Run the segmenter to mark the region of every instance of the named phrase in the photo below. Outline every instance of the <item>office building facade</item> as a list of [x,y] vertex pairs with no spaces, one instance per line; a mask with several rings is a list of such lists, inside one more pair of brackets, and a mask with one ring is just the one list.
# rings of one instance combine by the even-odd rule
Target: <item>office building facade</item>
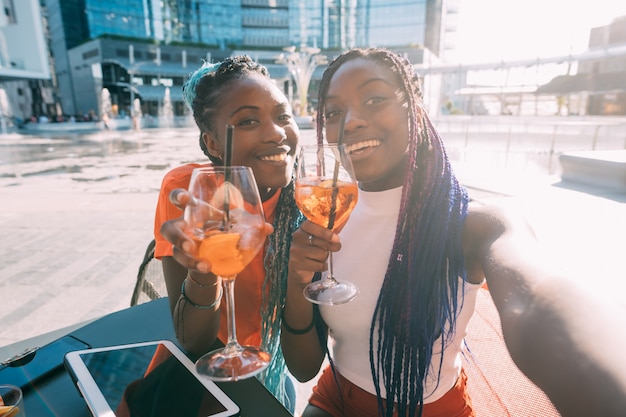
[[330,57],[350,47],[382,46],[401,50],[415,63],[421,62],[424,48],[438,56],[446,49],[442,38],[445,33],[446,4],[454,4],[456,0],[397,0],[391,3],[381,0],[243,0],[236,2],[228,0],[45,0],[50,25],[50,42],[62,108],[65,114],[80,114],[94,109],[99,89],[108,88],[119,109],[129,113],[133,94],[142,101],[142,112],[153,114],[164,89],[171,90],[177,113],[183,112],[179,90],[187,75],[201,64],[202,59],[218,60],[235,52],[264,57],[261,62],[268,66],[279,84],[290,79],[286,69],[275,63],[275,57],[287,46],[322,48],[322,52]]
[[52,91],[50,87],[51,71],[45,35],[45,15],[42,14],[38,0],[0,0],[0,121],[3,131],[7,125],[47,110],[47,105],[53,105]]

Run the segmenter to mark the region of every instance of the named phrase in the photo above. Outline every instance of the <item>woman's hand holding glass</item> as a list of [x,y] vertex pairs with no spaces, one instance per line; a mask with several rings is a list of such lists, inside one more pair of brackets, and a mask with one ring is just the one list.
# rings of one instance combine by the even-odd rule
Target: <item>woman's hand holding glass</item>
[[[173,257],[179,264],[190,270],[205,274],[210,273],[212,267],[209,261],[198,258],[198,244],[186,233],[187,225],[183,217],[167,221],[162,224],[160,231],[164,238],[173,244]],[[191,195],[186,189],[175,189],[170,192],[170,201],[183,212],[191,200]],[[265,222],[263,231],[266,237],[274,231],[272,224]]]
[[[358,189],[350,158],[342,145],[330,144],[317,144],[319,145],[303,146],[298,157],[298,167],[296,171],[296,183],[295,198],[298,206],[307,219],[332,231],[336,231],[346,222],[358,199]],[[328,273],[324,279],[312,282],[304,288],[304,297],[312,303],[331,305],[341,304],[351,301],[358,293],[358,288],[352,283],[342,278],[338,280],[333,276],[332,250],[328,251]],[[315,236],[312,232],[307,238],[309,246],[314,246]]]
[[305,220],[297,231],[293,235],[289,259],[290,282],[289,285],[295,285],[299,287],[301,294],[304,289],[311,281],[311,274],[317,272],[324,272],[328,270],[328,264],[329,252],[336,252],[341,249],[341,242],[338,234],[309,220]]

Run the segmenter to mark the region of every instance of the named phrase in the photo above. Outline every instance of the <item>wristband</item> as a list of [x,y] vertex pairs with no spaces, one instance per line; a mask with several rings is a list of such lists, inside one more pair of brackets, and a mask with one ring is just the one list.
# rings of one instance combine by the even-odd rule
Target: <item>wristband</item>
[[189,271],[188,272],[186,279],[190,281],[197,286],[204,288],[212,287],[213,286],[217,285],[220,281],[219,277],[214,283],[210,284],[203,284],[199,282],[194,279]]
[[219,296],[218,294],[217,298],[212,304],[208,305],[202,305],[194,303],[193,301],[188,298],[185,292],[185,284],[187,280],[185,279],[182,284],[181,289],[181,295],[185,301],[191,305],[192,306],[199,309],[211,309],[213,308],[220,302],[223,295],[223,289],[224,288],[220,287],[219,292]]
[[283,313],[281,313],[282,318],[281,323],[285,330],[289,333],[296,335],[303,335],[311,331],[313,328],[315,324],[315,319],[314,315],[311,322],[306,328],[302,329],[296,329],[289,326],[286,321]]

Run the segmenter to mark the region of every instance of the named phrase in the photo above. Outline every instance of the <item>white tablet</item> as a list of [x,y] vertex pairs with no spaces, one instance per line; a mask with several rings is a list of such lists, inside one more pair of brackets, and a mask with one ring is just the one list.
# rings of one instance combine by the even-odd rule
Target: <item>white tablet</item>
[[158,417],[162,416],[223,417],[239,415],[239,408],[215,383],[198,375],[191,360],[171,341],[157,341],[82,350],[70,352],[65,356],[65,365],[93,415],[97,417]]

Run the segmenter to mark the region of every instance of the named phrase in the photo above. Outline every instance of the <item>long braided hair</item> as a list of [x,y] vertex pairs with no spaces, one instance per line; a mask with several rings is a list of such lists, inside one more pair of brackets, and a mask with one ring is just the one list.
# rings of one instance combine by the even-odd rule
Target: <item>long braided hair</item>
[[[342,64],[355,58],[364,58],[389,68],[397,77],[401,99],[405,101],[409,123],[408,165],[406,171],[398,220],[393,247],[385,277],[379,294],[370,329],[370,366],[378,397],[379,415],[393,416],[395,402],[399,416],[421,416],[425,391],[425,382],[432,372],[431,363],[434,352],[441,352],[454,333],[457,313],[462,309],[457,297],[466,279],[462,247],[462,227],[467,211],[468,195],[454,175],[441,138],[421,106],[421,94],[419,78],[408,60],[391,51],[380,48],[351,49],[334,59],[324,73],[319,89],[317,132],[320,142],[324,131],[325,98],[333,75]],[[382,395],[386,396],[388,402],[382,401]],[[381,383],[386,392],[381,393]]]
[[[285,301],[287,282],[287,262],[292,235],[304,219],[295,202],[295,188],[293,175],[290,183],[281,190],[273,224],[275,233],[268,236],[264,260],[265,276],[262,291],[261,315],[262,319],[261,334],[262,347],[272,355],[271,364],[257,378],[288,408],[292,409],[296,404],[289,404],[289,399],[285,391],[286,367],[280,344],[280,333],[282,316],[280,312]],[[210,154],[202,137],[202,132],[211,131],[214,116],[219,110],[224,95],[232,81],[257,73],[269,78],[269,73],[265,67],[255,62],[247,56],[236,56],[214,64],[206,63],[191,75],[183,87],[183,98],[193,113],[193,117],[201,132],[199,143],[205,155],[216,165],[223,165],[222,159]]]

